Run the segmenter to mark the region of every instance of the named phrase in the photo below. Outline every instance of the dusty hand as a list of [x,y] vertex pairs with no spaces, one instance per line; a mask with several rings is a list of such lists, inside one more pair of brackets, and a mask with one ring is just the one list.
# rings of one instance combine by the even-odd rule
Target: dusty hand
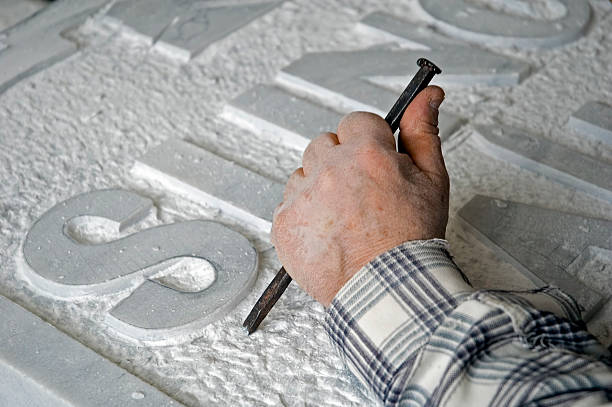
[[326,133],[313,140],[303,154],[303,166],[292,174],[286,186],[283,203],[276,210],[273,222],[272,239],[280,260],[294,280],[307,292],[323,305],[328,306],[342,286],[363,266],[376,256],[406,241],[444,237],[448,214],[448,198],[449,182],[441,151],[437,125],[438,107],[444,97],[443,91],[436,87],[428,87],[417,96],[405,113],[400,124],[400,141],[406,148],[408,154],[397,153],[393,136],[387,123],[377,115],[359,112],[350,114],[340,122],[337,134]]

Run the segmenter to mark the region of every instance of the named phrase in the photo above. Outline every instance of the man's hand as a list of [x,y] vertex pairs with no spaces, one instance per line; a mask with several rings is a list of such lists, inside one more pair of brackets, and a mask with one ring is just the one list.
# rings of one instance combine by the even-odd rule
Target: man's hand
[[303,154],[303,166],[292,174],[286,186],[283,203],[276,209],[273,222],[272,237],[279,258],[292,278],[307,292],[327,308],[336,294],[357,271],[376,256],[406,241],[444,237],[448,216],[449,182],[441,151],[437,125],[438,107],[445,96],[441,88],[430,86],[420,93],[406,110],[400,125],[400,141],[406,148],[407,154],[397,153],[389,125],[377,115],[361,112],[351,113],[340,122],[337,134],[325,133],[313,140]]

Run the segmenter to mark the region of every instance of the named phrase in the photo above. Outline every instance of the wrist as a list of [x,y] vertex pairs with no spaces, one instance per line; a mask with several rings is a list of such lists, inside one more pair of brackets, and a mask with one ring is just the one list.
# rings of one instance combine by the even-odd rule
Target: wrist
[[[429,265],[425,257],[435,255],[439,261],[444,258],[444,265],[446,270],[451,270],[460,275],[462,280],[467,282],[467,280],[461,271],[455,264],[450,254],[448,241],[440,238],[406,241],[388,249],[384,249],[372,255],[350,274],[347,274],[345,279],[338,285],[330,299],[328,305],[324,304],[327,309],[336,298],[342,298],[345,292],[355,290],[355,284],[359,284],[364,275],[379,274],[382,269],[386,267],[390,267],[389,259],[403,258],[394,265],[402,270],[393,270],[408,275],[418,271],[419,267],[423,261],[427,267]],[[384,275],[377,278],[385,279]],[[402,259],[405,257],[409,260]],[[408,260],[410,264],[406,264]]]
[[[440,238],[430,240],[405,242],[374,258],[357,272],[338,292],[327,311],[326,320],[326,330],[340,353],[346,355],[347,365],[354,374],[382,394],[386,394],[391,382],[387,380],[380,380],[380,366],[385,366],[386,371],[400,369],[393,363],[405,361],[418,352],[445,316],[452,312],[459,303],[474,291],[452,259],[448,251],[448,243]],[[398,348],[407,357],[398,357]],[[405,340],[408,332],[411,339]],[[372,361],[376,361],[377,365],[372,365]]]

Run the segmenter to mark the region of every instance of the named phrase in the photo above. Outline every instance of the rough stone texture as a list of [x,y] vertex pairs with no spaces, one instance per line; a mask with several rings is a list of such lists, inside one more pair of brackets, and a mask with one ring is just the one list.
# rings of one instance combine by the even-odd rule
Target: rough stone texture
[[586,319],[590,318],[608,298],[611,294],[593,281],[583,280],[584,284],[567,271],[572,266],[574,275],[580,272],[572,264],[577,258],[593,248],[612,249],[612,222],[604,220],[590,218],[481,196],[477,196],[465,205],[459,212],[459,216],[487,243],[506,254],[511,262],[539,285],[551,284],[559,287],[574,297],[585,310],[584,315]]
[[[117,230],[122,230],[143,218],[152,207],[152,202],[130,191],[116,190],[102,190],[79,195],[50,209],[33,225],[25,240],[23,248],[24,257],[29,267],[24,270],[30,281],[46,294],[62,298],[70,298],[89,295],[100,296],[119,293],[127,297],[112,309],[106,321],[120,334],[132,340],[145,341],[181,341],[183,335],[222,317],[244,298],[249,291],[256,277],[258,255],[248,241],[238,233],[220,224],[196,220],[149,228],[119,239],[111,239],[107,242],[95,244],[80,239],[78,234],[70,232],[70,224],[75,222],[90,223],[100,222],[100,218],[107,222],[113,222]],[[158,278],[146,280],[147,277],[155,277],[185,258],[200,259],[213,265],[214,281],[208,289],[180,291],[176,287],[170,288],[161,283]]]
[[541,137],[536,137],[520,130],[502,126],[490,127],[480,126],[472,140],[475,144],[485,152],[497,158],[508,161],[525,169],[540,173],[556,181],[606,200],[612,202],[612,165],[580,153]]
[[438,28],[452,36],[458,37],[470,41],[480,42],[489,46],[517,46],[527,48],[551,47],[560,45],[578,39],[588,27],[591,17],[591,9],[587,0],[557,0],[566,8],[563,17],[549,21],[531,21],[523,16],[499,13],[485,6],[477,6],[468,0],[419,0],[419,3],[425,12],[429,14]]
[[278,5],[277,1],[261,2],[246,4],[195,0],[188,1],[180,0],[141,0],[131,1],[119,1],[108,11],[108,15],[120,21],[125,25],[149,38],[152,44],[159,42],[173,54],[188,60],[211,44],[227,35]]
[[20,80],[65,58],[76,51],[77,45],[73,42],[61,36],[62,32],[81,23],[101,6],[106,0],[62,1],[61,2],[39,13],[39,18],[26,20],[2,33],[0,40],[3,44],[0,48],[0,94]]
[[608,144],[612,144],[612,107],[603,103],[595,102],[588,102],[570,117],[569,126],[579,133],[596,138]]
[[135,176],[154,179],[170,191],[185,195],[190,199],[208,204],[217,208],[261,231],[270,232],[272,217],[275,208],[282,200],[284,186],[196,146],[179,140],[170,140],[150,150],[136,162],[132,172]]
[[24,406],[117,406],[180,406],[181,404],[173,400],[152,386],[132,375],[4,297],[0,297],[0,371],[0,405],[17,407]]
[[[56,203],[86,191],[120,186],[136,190],[154,200],[158,217],[143,220],[148,227],[192,219],[217,219],[218,211],[146,183],[129,173],[136,159],[165,140],[184,139],[281,182],[300,164],[300,152],[279,143],[272,143],[219,117],[224,107],[237,96],[260,83],[272,83],[278,72],[306,53],[359,50],[389,42],[388,38],[357,32],[356,27],[365,15],[383,10],[399,18],[423,24],[415,0],[293,0],[278,7],[207,48],[186,64],[95,19],[69,33],[81,46],[76,54],[19,82],[0,96],[0,289],[87,346],[188,405],[315,405],[350,406],[375,405],[374,399],[353,381],[329,342],[322,326],[324,310],[293,283],[255,334],[248,338],[241,327],[241,322],[280,266],[272,250],[260,253],[259,276],[249,296],[224,318],[189,334],[193,341],[167,346],[140,346],[117,337],[103,318],[123,297],[94,295],[67,301],[43,295],[24,277],[21,244],[35,220]],[[563,47],[533,51],[510,48],[494,50],[533,66],[531,74],[518,84],[506,87],[469,86],[445,87],[447,111],[469,119],[469,124],[456,131],[443,145],[451,180],[451,215],[447,233],[455,259],[478,288],[529,288],[534,284],[504,258],[461,229],[456,212],[477,193],[589,217],[610,219],[612,204],[481,152],[472,145],[473,124],[518,126],[606,162],[612,160],[611,147],[567,132],[568,117],[588,101],[612,101],[612,30],[612,11],[609,0],[593,0],[594,20],[582,39]],[[608,346],[612,337],[612,307],[609,301],[589,323],[589,329]],[[502,3],[541,4],[545,0],[511,0]],[[235,221],[230,226],[248,236],[249,228]],[[253,237],[252,243],[258,247],[266,240]],[[499,1],[490,0],[492,8],[499,8]],[[125,233],[136,232],[135,226],[125,229]],[[533,18],[550,19],[535,12]],[[401,91],[398,80],[395,95]]]
[[323,132],[335,132],[338,124],[343,115],[306,99],[293,95],[278,87],[267,85],[258,85],[235,98],[224,108],[223,117],[230,122],[271,140],[275,140],[290,147],[303,151],[311,140]]

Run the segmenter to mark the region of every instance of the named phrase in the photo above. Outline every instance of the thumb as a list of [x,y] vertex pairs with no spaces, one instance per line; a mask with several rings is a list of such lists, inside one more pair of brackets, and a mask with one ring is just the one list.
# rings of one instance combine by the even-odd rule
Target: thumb
[[429,86],[419,93],[406,110],[400,122],[399,144],[401,152],[407,152],[416,166],[430,177],[438,178],[447,176],[441,149],[441,141],[438,135],[438,109],[444,98],[444,91],[436,86]]

